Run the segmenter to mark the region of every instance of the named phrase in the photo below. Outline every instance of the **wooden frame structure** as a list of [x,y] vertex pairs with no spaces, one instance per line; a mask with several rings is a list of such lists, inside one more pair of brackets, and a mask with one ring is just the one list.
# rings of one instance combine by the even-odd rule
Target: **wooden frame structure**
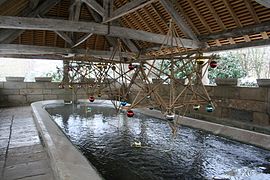
[[[139,53],[149,57],[164,55],[172,52],[176,53],[183,52],[186,47],[190,50],[200,49],[204,51],[216,51],[269,44],[270,26],[270,6],[268,1],[262,0],[240,0],[236,1],[220,0],[210,2],[206,0],[137,0],[50,0],[40,0],[36,1],[30,0],[12,0],[8,1],[4,0],[0,2],[0,45],[1,43],[0,51],[5,51],[4,46],[11,46],[11,44],[18,44],[23,46],[17,46],[20,50],[17,54],[6,52],[0,56],[11,57],[26,57],[25,53],[30,57],[30,53],[25,52],[21,54],[25,45],[31,45],[32,49],[46,47],[65,48],[79,56],[84,55],[76,49],[89,49],[92,51],[104,51],[104,54],[108,54],[115,45],[119,38],[129,52]],[[185,48],[177,47],[164,49],[161,51],[156,51],[162,42],[167,31],[170,18],[174,21],[177,26],[177,31],[179,35],[179,39]],[[53,50],[52,52],[40,52],[39,56],[48,57],[53,59],[55,55]]]

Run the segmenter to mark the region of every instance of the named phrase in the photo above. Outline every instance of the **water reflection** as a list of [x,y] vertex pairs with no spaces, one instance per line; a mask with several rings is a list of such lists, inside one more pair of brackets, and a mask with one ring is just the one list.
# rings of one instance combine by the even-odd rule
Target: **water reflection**
[[[91,107],[91,111],[87,111],[87,106],[82,106],[78,107],[69,105],[64,107],[58,107],[48,110],[57,124],[61,127],[71,140],[96,167],[102,173],[105,178],[110,180],[155,179],[212,179],[212,177],[230,179],[270,179],[269,171],[270,163],[270,152],[254,147],[209,134],[199,130],[183,127],[180,128],[178,136],[173,139],[170,129],[164,121],[151,118],[138,114],[132,118],[128,118],[123,114],[116,115],[114,109],[100,106],[95,106]],[[141,141],[141,148],[130,147],[134,141]]]

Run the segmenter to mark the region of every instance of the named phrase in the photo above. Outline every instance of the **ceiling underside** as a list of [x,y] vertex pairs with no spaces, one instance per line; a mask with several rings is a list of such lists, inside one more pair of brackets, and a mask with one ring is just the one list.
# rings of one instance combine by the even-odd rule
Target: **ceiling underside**
[[[270,24],[270,3],[260,0],[116,0],[112,1],[108,0],[0,0],[0,35],[0,54],[10,55],[29,54],[41,55],[44,54],[78,53],[89,52],[105,54],[110,51],[118,45],[121,44],[122,51],[138,53],[149,56],[155,56],[199,49],[203,51],[212,51],[232,49],[270,44]],[[175,37],[179,38],[178,44],[174,44],[175,47],[170,47],[168,42],[164,43],[168,37],[170,21],[171,19],[175,28]],[[23,51],[37,46],[41,52],[45,48],[44,53],[39,52],[33,53],[24,53]],[[50,47],[56,47],[58,51],[46,52]],[[16,48],[18,51],[12,49]]]

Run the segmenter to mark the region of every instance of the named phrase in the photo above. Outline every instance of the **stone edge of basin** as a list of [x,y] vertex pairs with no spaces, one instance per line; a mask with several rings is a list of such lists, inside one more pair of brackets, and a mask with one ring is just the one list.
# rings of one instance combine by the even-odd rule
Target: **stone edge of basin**
[[56,179],[63,180],[87,179],[92,180],[101,180],[103,179],[95,168],[70,141],[60,129],[53,121],[48,113],[45,109],[46,106],[55,105],[63,105],[65,101],[61,100],[49,100],[47,101],[41,101],[33,103],[31,105],[35,123],[40,134],[50,159],[50,163],[52,167],[53,172]]
[[[214,123],[201,120],[187,117],[185,117],[180,121],[181,125],[182,125],[190,127],[207,131],[216,135],[218,135],[231,139],[236,140],[243,143],[257,146],[258,147],[265,149],[270,150],[270,135],[260,133],[246,130],[229,126]],[[165,119],[161,112],[157,110],[151,110],[144,108],[139,108],[135,110],[146,115],[157,118],[165,120]]]

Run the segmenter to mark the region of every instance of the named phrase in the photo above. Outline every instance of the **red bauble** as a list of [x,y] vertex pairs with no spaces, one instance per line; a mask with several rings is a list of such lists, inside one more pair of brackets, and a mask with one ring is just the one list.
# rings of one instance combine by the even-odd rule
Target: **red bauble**
[[215,61],[211,61],[210,63],[210,67],[213,68],[217,67],[217,62]]
[[129,70],[133,70],[135,68],[134,65],[130,64],[128,66]]
[[132,110],[128,110],[127,113],[128,118],[129,117],[133,117],[134,116],[134,112]]
[[94,102],[95,100],[96,99],[92,96],[90,96],[89,99],[90,102]]

